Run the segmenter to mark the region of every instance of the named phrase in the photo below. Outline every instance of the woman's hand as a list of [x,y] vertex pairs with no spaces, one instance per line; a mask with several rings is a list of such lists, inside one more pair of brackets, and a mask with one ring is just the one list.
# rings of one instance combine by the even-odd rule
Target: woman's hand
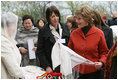
[[28,52],[28,50],[23,47],[19,47],[21,48],[19,49],[22,54],[23,52],[23,54]]
[[99,68],[100,70],[103,64],[102,62],[95,62],[95,68],[99,70]]
[[31,50],[36,51],[37,49],[37,47],[35,47]]
[[51,67],[48,66],[46,69],[46,72],[53,72],[51,68]]

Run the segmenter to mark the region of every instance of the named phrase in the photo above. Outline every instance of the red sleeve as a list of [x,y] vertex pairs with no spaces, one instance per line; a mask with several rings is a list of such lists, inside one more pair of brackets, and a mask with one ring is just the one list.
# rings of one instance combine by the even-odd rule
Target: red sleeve
[[98,45],[99,51],[99,57],[100,57],[99,61],[104,63],[105,65],[106,63],[107,54],[109,50],[106,43],[105,38],[103,32],[100,37],[100,40]]

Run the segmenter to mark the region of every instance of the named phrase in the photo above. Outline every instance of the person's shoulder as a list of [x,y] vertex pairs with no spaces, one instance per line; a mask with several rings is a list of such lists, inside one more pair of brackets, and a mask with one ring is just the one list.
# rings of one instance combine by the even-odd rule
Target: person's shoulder
[[103,30],[108,31],[112,31],[112,29],[108,27],[103,27]]
[[67,24],[60,22],[61,27],[63,28],[67,28],[68,30]]
[[70,36],[70,34],[67,24],[63,23],[60,23],[61,26],[64,31],[64,33],[65,31],[67,35]]
[[80,28],[75,29],[73,32],[72,30],[71,36],[74,35],[78,34],[80,30]]
[[40,30],[36,27],[34,27],[33,30],[37,32]]
[[68,25],[65,23],[60,22],[61,25],[66,26]]
[[49,29],[50,31],[49,24],[48,23],[44,25],[39,31],[39,33],[46,33]]
[[39,30],[46,31],[44,30],[50,29],[49,26],[48,22],[47,24],[46,24]]
[[36,28],[35,26],[34,29],[38,30],[37,26]]
[[94,27],[95,31],[99,34],[104,34],[102,30],[96,27]]
[[69,31],[67,24],[63,23],[60,22],[61,27],[64,29]]
[[24,30],[24,29],[23,25],[22,27],[19,27],[18,30],[20,32]]
[[12,46],[8,44],[12,44],[11,43],[8,38],[7,38],[3,36],[1,36],[1,47]]

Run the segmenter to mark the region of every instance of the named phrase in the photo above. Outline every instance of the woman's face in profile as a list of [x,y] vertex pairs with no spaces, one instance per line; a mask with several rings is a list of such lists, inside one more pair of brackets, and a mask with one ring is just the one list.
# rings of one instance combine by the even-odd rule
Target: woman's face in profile
[[76,22],[78,25],[78,27],[82,28],[88,25],[87,21],[80,15],[76,15],[75,18]]
[[59,22],[59,16],[57,15],[53,12],[51,16],[50,17],[50,22],[52,26],[57,26]]
[[25,19],[23,24],[26,29],[30,30],[31,29],[33,24],[31,20],[32,19],[26,19],[26,21]]

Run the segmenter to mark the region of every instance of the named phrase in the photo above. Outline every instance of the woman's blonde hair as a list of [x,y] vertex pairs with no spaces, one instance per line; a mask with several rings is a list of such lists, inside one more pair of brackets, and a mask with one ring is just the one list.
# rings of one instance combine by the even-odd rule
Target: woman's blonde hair
[[83,6],[76,10],[75,15],[78,16],[76,15],[81,15],[84,19],[85,20],[89,23],[87,24],[93,24],[93,18],[92,17],[93,13],[93,9],[86,5]]

